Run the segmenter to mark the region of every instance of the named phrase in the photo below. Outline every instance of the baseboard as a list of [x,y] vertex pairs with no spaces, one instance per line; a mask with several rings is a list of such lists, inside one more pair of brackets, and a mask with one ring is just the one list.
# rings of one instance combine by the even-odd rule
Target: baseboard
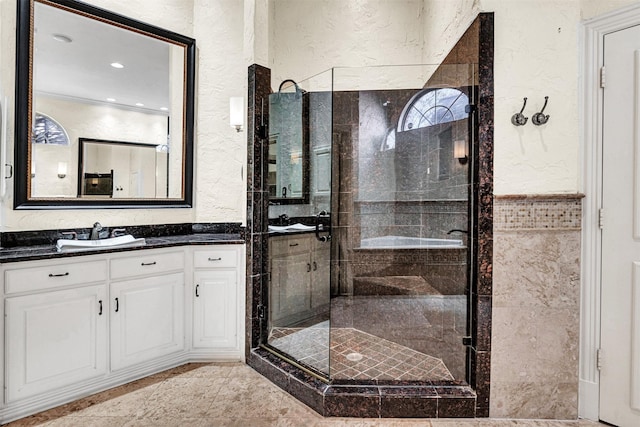
[[582,380],[580,380],[579,385],[578,414],[580,418],[596,421],[599,419],[599,384]]

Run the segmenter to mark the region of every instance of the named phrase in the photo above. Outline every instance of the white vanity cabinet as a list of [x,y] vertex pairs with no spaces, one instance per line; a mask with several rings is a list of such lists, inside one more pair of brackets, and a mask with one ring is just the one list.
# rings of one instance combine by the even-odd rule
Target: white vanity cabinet
[[111,278],[118,280],[110,283],[111,353],[111,369],[115,370],[158,358],[184,349],[184,251],[167,252],[145,251],[140,255],[122,259],[111,260]]
[[240,345],[240,334],[245,333],[238,328],[244,314],[244,288],[239,281],[238,266],[242,265],[241,260],[242,250],[235,246],[221,246],[214,249],[194,249],[193,256],[194,275],[193,280],[193,327],[192,346],[196,349],[216,349],[219,356],[232,355],[240,356],[244,350]]
[[328,309],[330,302],[330,242],[322,242],[311,236],[311,244],[312,248],[311,255],[311,308],[315,310],[320,309]]
[[106,355],[108,315],[107,286],[107,262],[102,260],[76,263],[21,263],[5,271],[5,319],[6,401],[10,402],[49,391],[95,377],[105,376],[107,369],[107,359]]
[[304,319],[311,307],[310,274],[312,268],[310,262],[311,241],[307,235],[293,235],[289,236],[277,236],[269,237],[270,279],[270,319],[274,327]]
[[244,244],[223,244],[147,249],[2,264],[0,294],[4,301],[0,308],[0,339],[4,333],[4,351],[0,356],[0,370],[5,384],[0,390],[0,424],[38,412],[111,387],[189,362],[222,360],[227,361],[244,361]]
[[270,321],[273,326],[285,326],[312,317],[321,310],[327,308],[330,296],[329,289],[329,243],[318,241],[313,233],[273,236],[269,238],[270,268]]

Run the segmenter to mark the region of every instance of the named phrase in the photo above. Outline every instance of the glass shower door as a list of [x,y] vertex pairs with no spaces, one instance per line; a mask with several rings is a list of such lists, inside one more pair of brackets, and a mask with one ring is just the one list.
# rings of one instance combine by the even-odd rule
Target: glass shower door
[[332,380],[435,381],[449,382],[466,380],[466,348],[464,339],[468,334],[469,279],[471,274],[469,230],[474,229],[469,212],[472,194],[470,149],[474,139],[473,109],[477,76],[474,64],[445,64],[334,69],[333,129],[338,161],[333,175],[339,186],[334,199],[334,222],[339,225],[333,231],[335,270],[331,306],[330,376]]
[[267,347],[292,362],[322,378],[329,378],[330,273],[331,243],[330,235],[332,143],[331,125],[332,111],[331,71],[303,81],[284,80],[269,98],[269,156],[267,176],[269,192],[269,296]]

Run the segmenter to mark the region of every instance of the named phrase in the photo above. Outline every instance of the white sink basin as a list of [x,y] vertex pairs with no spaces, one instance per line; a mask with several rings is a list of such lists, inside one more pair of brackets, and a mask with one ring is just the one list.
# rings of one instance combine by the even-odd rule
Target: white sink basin
[[291,232],[310,231],[315,230],[315,226],[310,225],[306,225],[299,223],[285,226],[277,226],[269,225],[268,228],[269,232]]
[[114,248],[140,246],[145,245],[145,238],[135,238],[131,235],[124,235],[122,236],[97,240],[81,240],[59,239],[57,242],[56,247],[58,252],[66,252],[88,250],[94,250]]

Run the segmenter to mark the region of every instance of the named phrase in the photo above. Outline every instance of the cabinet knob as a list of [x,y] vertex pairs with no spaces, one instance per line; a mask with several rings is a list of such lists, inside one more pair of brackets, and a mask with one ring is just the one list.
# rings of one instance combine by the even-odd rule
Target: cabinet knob
[[119,300],[116,296],[115,301],[115,312],[118,312],[119,310]]
[[198,297],[199,297],[199,284],[196,284],[195,291],[195,296]]
[[144,262],[140,264],[142,265],[140,266],[150,266],[155,265],[158,263],[154,261],[155,262],[145,263]]
[[208,260],[209,261],[221,261],[222,259],[222,257],[214,258],[209,257]]
[[317,271],[318,268],[317,265],[316,261],[313,261],[313,271]]
[[309,263],[307,263],[307,272],[310,272],[311,270],[311,264]]
[[100,315],[101,317],[103,310],[103,304],[102,300],[97,301],[99,302],[99,311],[98,315]]

